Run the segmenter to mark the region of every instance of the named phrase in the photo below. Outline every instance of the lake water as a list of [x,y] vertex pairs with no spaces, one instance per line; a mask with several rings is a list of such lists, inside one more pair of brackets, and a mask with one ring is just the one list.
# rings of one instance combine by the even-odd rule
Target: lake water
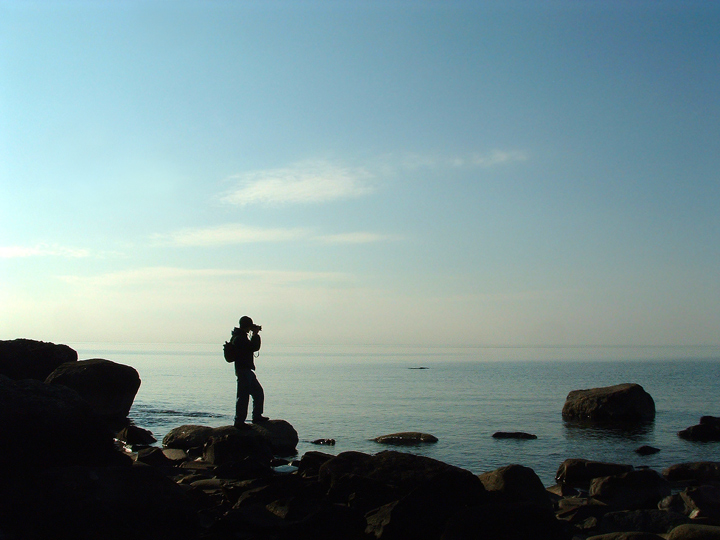
[[[551,485],[560,462],[570,457],[649,466],[658,470],[675,463],[699,460],[720,461],[720,443],[693,443],[680,439],[676,432],[698,422],[701,415],[720,416],[720,348],[489,348],[275,347],[265,344],[255,365],[266,395],[265,415],[289,421],[299,433],[298,454],[314,449],[332,454],[352,450],[374,453],[389,448],[371,441],[374,437],[400,431],[422,431],[439,437],[439,443],[407,449],[479,473],[514,463],[532,467],[546,485]],[[233,366],[224,361],[220,345],[119,345],[79,343],[70,345],[79,352],[80,359],[103,358],[135,367],[143,381],[130,414],[136,425],[151,430],[159,442],[170,429],[185,424],[216,426],[233,424],[235,385]],[[567,395],[572,390],[625,383],[640,383],[655,400],[657,415],[654,423],[630,433],[578,427],[564,422],[560,414]],[[524,431],[537,435],[537,440],[498,440],[491,437],[495,431]],[[638,456],[633,450],[645,444],[662,449],[653,456]],[[336,446],[316,446],[310,442],[320,438],[336,439]]]

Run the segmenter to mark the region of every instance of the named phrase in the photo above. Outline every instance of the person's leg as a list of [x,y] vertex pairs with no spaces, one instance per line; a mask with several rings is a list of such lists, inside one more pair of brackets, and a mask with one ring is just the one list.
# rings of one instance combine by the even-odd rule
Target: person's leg
[[242,426],[246,420],[251,389],[253,376],[251,370],[244,370],[237,375],[237,385],[236,408],[234,426]]
[[253,398],[253,411],[252,415],[253,421],[267,419],[263,417],[264,403],[264,391],[255,374],[251,372],[252,374],[252,382],[250,388],[250,394]]

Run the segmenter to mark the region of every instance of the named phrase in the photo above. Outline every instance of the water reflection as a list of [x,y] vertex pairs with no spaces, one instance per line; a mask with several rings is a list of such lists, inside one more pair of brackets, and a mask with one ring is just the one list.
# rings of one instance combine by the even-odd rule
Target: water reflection
[[601,422],[597,422],[570,420],[563,420],[565,437],[569,440],[590,441],[602,440],[606,441],[610,440],[621,441],[644,442],[650,438],[654,431],[655,426],[654,421],[639,423]]

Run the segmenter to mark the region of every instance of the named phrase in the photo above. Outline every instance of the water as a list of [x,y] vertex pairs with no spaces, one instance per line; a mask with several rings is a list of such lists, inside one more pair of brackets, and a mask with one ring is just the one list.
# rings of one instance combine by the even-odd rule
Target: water
[[[314,449],[332,454],[352,450],[374,453],[388,448],[370,440],[376,436],[402,431],[423,431],[439,437],[439,443],[407,449],[479,473],[515,462],[533,468],[546,485],[551,485],[560,462],[571,457],[647,466],[660,470],[674,463],[697,460],[720,461],[720,443],[693,443],[677,438],[677,431],[697,423],[701,415],[720,416],[720,348],[671,349],[567,349],[502,349],[462,348],[456,349],[284,347],[264,346],[257,361],[257,373],[266,393],[266,416],[288,420],[299,433],[298,454]],[[220,345],[137,345],[71,344],[83,359],[100,357],[136,367],[143,381],[130,414],[136,424],[152,431],[159,442],[170,429],[185,424],[219,426],[233,423],[235,388],[233,366],[224,362]],[[658,415],[653,423],[629,433],[573,426],[562,421],[560,412],[569,391],[625,382],[639,382],[654,398]],[[524,431],[538,435],[536,440],[496,440],[490,436],[497,431]],[[633,450],[645,444],[662,449],[653,456],[638,456]],[[335,438],[336,446],[316,446],[310,442],[320,438]]]

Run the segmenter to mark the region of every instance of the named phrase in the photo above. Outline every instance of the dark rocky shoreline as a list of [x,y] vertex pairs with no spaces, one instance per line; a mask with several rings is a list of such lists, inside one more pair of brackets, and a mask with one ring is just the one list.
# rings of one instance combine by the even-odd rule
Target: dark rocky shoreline
[[[514,464],[478,475],[452,465],[404,451],[386,450],[373,455],[347,451],[334,456],[316,450],[295,456],[298,435],[289,423],[276,419],[238,431],[235,427],[177,426],[156,446],[152,434],[128,422],[127,413],[141,381],[134,369],[105,360],[79,361],[70,347],[26,340],[0,341],[0,454],[4,463],[0,488],[0,540],[51,538],[104,539],[363,539],[521,540],[720,539],[720,462],[679,463],[662,471],[575,459],[559,463],[555,486],[546,488],[532,469]],[[582,391],[569,395],[563,415],[577,415],[584,421],[630,420],[647,421],[654,416],[654,405],[638,384]],[[720,419],[703,417],[698,426],[681,432],[680,436],[715,442]],[[436,441],[430,434],[404,433],[384,436],[391,444],[427,444]],[[513,431],[498,437],[530,437]]]

